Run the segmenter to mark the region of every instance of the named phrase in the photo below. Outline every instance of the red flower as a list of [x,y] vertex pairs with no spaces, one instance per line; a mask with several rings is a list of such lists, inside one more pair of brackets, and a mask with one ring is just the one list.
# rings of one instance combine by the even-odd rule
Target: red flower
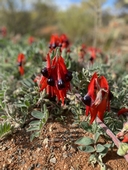
[[89,47],[87,50],[90,55],[90,60],[92,64],[93,64],[93,63],[96,58],[97,53],[101,53],[101,50],[94,47]]
[[35,38],[32,36],[31,35],[28,39],[28,41],[29,45],[30,45],[35,42]]
[[58,35],[57,34],[53,34],[50,39],[49,47],[51,50],[55,49],[55,48],[60,46],[60,39]]
[[19,53],[17,58],[18,68],[19,72],[21,76],[24,75],[24,67],[25,59],[25,55],[23,53]]
[[94,73],[91,79],[90,83],[88,87],[88,92],[83,98],[83,102],[85,103],[86,107],[86,116],[88,116],[90,112],[91,116],[91,118],[90,123],[92,123],[95,119],[97,115],[103,122],[104,111],[105,112],[107,107],[109,107],[109,88],[108,83],[105,77],[103,76],[99,77],[98,78],[97,73]]
[[120,116],[120,115],[125,113],[128,112],[128,109],[127,108],[123,108],[118,111],[118,116]]
[[66,35],[65,34],[61,34],[59,37],[57,34],[53,34],[50,39],[49,47],[51,51],[55,49],[57,47],[61,47],[61,50],[66,49],[67,49],[68,52],[71,50],[66,48],[70,47],[69,46],[69,41]]
[[69,40],[65,34],[61,34],[60,37],[60,43],[62,44],[62,48],[66,48],[69,47]]
[[62,100],[62,105],[64,105],[64,99],[65,101],[67,91],[70,90],[70,82],[72,78],[72,73],[68,70],[67,69],[64,60],[61,56],[55,56],[51,61],[50,56],[48,52],[46,59],[47,59],[47,63],[46,67],[41,70],[42,76],[41,75],[40,80],[38,76],[35,80],[38,84],[40,88],[40,91],[43,91],[45,89],[47,94],[51,97],[57,97],[58,101]]
[[6,27],[2,27],[0,30],[0,32],[2,36],[2,37],[6,37],[7,33],[7,28]]
[[79,62],[83,62],[85,54],[86,54],[86,45],[84,44],[83,43],[79,49],[78,48],[78,53],[79,59],[78,60]]

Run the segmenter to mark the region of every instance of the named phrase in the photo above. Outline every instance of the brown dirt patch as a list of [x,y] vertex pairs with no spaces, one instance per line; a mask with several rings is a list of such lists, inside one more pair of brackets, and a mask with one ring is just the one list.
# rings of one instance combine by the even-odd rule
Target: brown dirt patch
[[[18,131],[2,141],[1,140],[0,147],[0,169],[3,170],[91,170],[95,169],[96,170],[100,170],[99,164],[94,168],[90,165],[88,163],[89,154],[79,151],[74,143],[77,139],[83,136],[89,136],[89,134],[79,128],[76,124],[72,124],[73,120],[73,116],[69,116],[64,122],[59,122],[52,119],[48,121],[42,130],[41,135],[39,138],[33,140],[33,142],[30,142],[30,134],[24,129],[19,129]],[[117,155],[116,153],[117,149],[113,150],[115,151],[110,151],[104,159],[107,166],[107,170],[128,170],[128,164],[124,158]]]

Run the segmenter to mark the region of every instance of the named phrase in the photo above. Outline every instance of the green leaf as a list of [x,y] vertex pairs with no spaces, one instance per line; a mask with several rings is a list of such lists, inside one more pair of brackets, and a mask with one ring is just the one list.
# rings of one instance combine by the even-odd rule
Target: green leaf
[[2,124],[0,124],[0,138],[2,138],[11,132],[12,127],[10,126],[12,125],[6,122]]
[[35,131],[40,130],[40,127],[38,126],[32,126],[34,127],[29,127],[27,130],[27,132],[31,131]]
[[105,145],[104,143],[104,147],[109,149],[112,145],[113,144],[107,143]]
[[43,119],[44,118],[44,114],[42,112],[34,110],[34,111],[31,112],[31,115],[36,118],[39,119]]
[[22,84],[29,88],[30,86],[31,88],[34,84],[32,83],[34,82],[29,79],[24,79],[22,82]]
[[100,152],[99,153],[104,151],[105,150],[105,146],[101,145],[102,144],[97,144],[96,148],[96,152]]
[[94,136],[95,143],[97,143],[98,140],[100,136],[100,133],[98,132],[96,132]]
[[84,130],[88,132],[92,132],[92,126],[87,122],[83,121],[81,124],[81,126]]
[[95,150],[93,146],[85,146],[87,147],[83,147],[82,151],[89,153],[95,152]]
[[32,142],[35,137],[39,137],[40,133],[41,132],[35,132],[33,133],[32,133],[30,137],[30,141]]
[[91,138],[87,137],[83,137],[79,139],[74,143],[76,144],[85,146],[89,145],[94,144],[94,140]]
[[26,104],[23,103],[19,104],[21,103],[15,105],[18,107],[21,108],[27,108]]
[[45,125],[46,122],[46,119],[44,118],[43,117],[42,121]]
[[0,116],[1,119],[5,119],[5,121],[8,117],[5,115],[1,115],[3,116]]
[[27,100],[25,100],[25,104],[28,108],[30,106],[30,102]]
[[107,170],[106,165],[104,163],[100,163],[100,170]]
[[34,120],[36,121],[32,121],[28,124],[31,126],[34,126],[35,124],[35,126],[40,124],[40,120]]
[[93,162],[92,161],[96,163],[97,161],[96,155],[95,154],[91,154],[89,158],[89,162]]

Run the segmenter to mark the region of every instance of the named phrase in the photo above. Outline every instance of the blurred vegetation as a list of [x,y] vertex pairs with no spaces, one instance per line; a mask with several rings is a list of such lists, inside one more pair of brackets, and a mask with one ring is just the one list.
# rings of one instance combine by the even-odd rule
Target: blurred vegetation
[[[73,5],[66,9],[67,10],[62,10],[58,9],[54,1],[49,0],[47,1],[38,0],[36,1],[31,1],[31,4],[28,3],[27,0],[19,0],[18,2],[15,0],[0,0],[0,26],[6,26],[8,31],[8,36],[14,36],[18,34],[23,35],[28,34],[36,36],[40,38],[44,37],[45,38],[49,39],[49,36],[53,33],[66,33],[71,41],[78,41],[86,43],[87,45],[100,46],[106,50],[111,47],[115,48],[118,44],[118,40],[122,39],[127,36],[124,28],[128,22],[127,9],[128,11],[128,4],[127,0],[120,1],[116,0],[114,6],[110,9],[104,9],[103,6],[107,0],[81,0],[80,5]],[[29,7],[26,7],[26,4],[29,4]],[[124,23],[123,27],[120,23]],[[123,33],[119,30],[122,29]],[[113,12],[115,10],[116,14]]]

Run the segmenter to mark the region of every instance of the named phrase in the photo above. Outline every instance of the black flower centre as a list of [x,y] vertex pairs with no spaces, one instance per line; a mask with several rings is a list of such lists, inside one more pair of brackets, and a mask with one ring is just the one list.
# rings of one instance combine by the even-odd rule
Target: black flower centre
[[82,99],[82,101],[83,101],[85,105],[90,106],[91,104],[91,97],[89,95],[85,95]]

